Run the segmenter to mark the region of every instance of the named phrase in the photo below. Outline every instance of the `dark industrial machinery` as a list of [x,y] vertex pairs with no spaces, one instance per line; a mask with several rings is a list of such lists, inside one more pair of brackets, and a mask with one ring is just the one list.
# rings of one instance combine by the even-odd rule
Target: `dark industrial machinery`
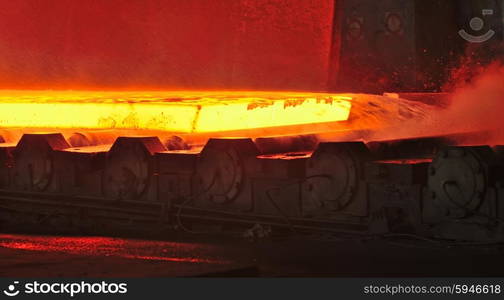
[[166,150],[166,149],[157,137],[137,137],[135,138],[118,138],[110,150],[107,154],[102,180],[102,189],[104,197],[120,200],[141,200],[156,199],[151,194],[155,192],[155,187],[153,189],[155,161],[154,154]]
[[112,145],[72,147],[61,134],[25,134],[16,145],[0,143],[0,219],[3,225],[35,229],[104,231],[113,229],[135,230],[153,228],[189,229],[199,224],[219,225],[223,228],[245,229],[259,226],[294,232],[325,232],[362,235],[379,235],[397,233],[452,240],[503,241],[503,184],[504,180],[502,147],[475,146],[449,146],[449,139],[439,138],[373,142],[368,144],[360,142],[341,142],[303,143],[292,148],[298,151],[284,151],[293,145],[292,140],[302,141],[313,140],[309,137],[262,138],[255,141],[249,138],[212,138],[201,148],[168,150],[157,137],[119,137]]
[[306,212],[311,212],[311,214],[318,214],[327,215],[333,212],[356,216],[363,216],[367,215],[367,194],[365,183],[364,164],[370,159],[368,151],[366,147],[363,143],[358,142],[356,143],[321,143],[308,161],[307,166],[306,197],[303,197],[303,207]]
[[196,166],[195,180],[194,184],[195,190],[194,204],[199,207],[219,208],[227,210],[235,210],[248,211],[252,210],[251,175],[255,166],[254,161],[259,152],[252,140],[248,139],[210,139],[199,155]]
[[15,163],[12,172],[12,181],[13,185],[16,189],[30,191],[37,191],[42,192],[48,190],[53,191],[56,189],[54,176],[56,176],[54,167],[55,161],[55,150],[61,150],[71,147],[61,134],[27,134],[22,137],[13,153]]
[[425,0],[383,1],[361,0],[340,0],[335,7],[335,17],[331,65],[332,69],[329,86],[335,90],[375,92],[392,91],[439,91],[448,80],[451,70],[459,66],[461,57],[475,57],[475,62],[489,62],[495,58],[496,47],[504,40],[502,19],[504,2],[500,0],[491,1]]
[[494,152],[490,147],[451,147],[441,150],[429,167],[428,176],[428,191],[423,201],[424,211],[423,215],[425,222],[429,224],[437,235],[460,239],[472,235],[471,239],[497,239],[502,229],[502,206],[499,202],[499,197],[502,198],[498,191],[497,181],[500,174],[499,166]]

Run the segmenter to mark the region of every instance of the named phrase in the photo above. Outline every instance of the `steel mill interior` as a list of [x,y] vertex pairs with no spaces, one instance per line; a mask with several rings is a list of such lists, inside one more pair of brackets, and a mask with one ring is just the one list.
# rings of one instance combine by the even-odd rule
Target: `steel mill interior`
[[[28,0],[5,3],[5,17],[0,18],[0,30],[0,246],[2,276],[129,276],[133,277],[208,276],[502,276],[502,247],[504,243],[504,84],[504,1],[440,1],[330,0],[192,1],[110,1],[89,3],[54,0],[50,7]],[[43,256],[50,266],[43,272],[33,261]],[[458,261],[473,257],[468,269],[461,268]],[[474,17],[484,23],[478,29]],[[432,266],[421,261],[439,261]],[[126,271],[124,264],[136,266]]]

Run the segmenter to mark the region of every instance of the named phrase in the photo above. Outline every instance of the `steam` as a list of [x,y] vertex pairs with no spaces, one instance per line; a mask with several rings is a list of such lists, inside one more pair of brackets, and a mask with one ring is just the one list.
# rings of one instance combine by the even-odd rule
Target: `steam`
[[441,126],[458,129],[460,131],[492,131],[493,134],[489,144],[503,143],[502,125],[504,125],[504,64],[496,62],[490,65],[479,75],[477,75],[473,82],[456,90],[451,101],[450,107],[445,111],[440,113],[437,120]]
[[485,135],[474,135],[478,139],[459,141],[464,144],[504,144],[504,132],[503,128],[504,122],[504,65],[499,62],[495,62],[480,70],[471,80],[458,85],[453,91],[449,99],[449,105],[445,108],[434,108],[421,119],[412,119],[395,126],[372,132],[365,139],[370,140],[397,139],[446,135],[462,133],[485,132]]

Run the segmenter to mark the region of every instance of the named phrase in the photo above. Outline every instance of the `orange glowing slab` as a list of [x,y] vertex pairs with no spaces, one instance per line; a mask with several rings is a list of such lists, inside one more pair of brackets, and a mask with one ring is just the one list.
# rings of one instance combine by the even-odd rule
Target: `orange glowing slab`
[[17,127],[28,128],[51,128],[60,129],[71,128],[102,129],[139,129],[189,133],[197,133],[229,131],[336,122],[347,120],[351,109],[351,97],[342,95],[315,93],[257,92],[204,92],[200,91],[142,92],[42,91],[22,91],[6,90],[0,92],[0,127],[9,128]]

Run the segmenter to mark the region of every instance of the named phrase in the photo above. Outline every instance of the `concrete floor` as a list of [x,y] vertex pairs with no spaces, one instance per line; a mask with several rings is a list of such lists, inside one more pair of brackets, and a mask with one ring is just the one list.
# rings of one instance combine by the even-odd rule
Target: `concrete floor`
[[171,241],[147,240],[123,238],[0,234],[0,277],[172,277],[195,276],[257,276],[276,277],[280,276],[311,277],[387,277],[446,276],[504,276],[503,248],[496,246],[454,246],[409,240],[337,240],[318,237],[309,239],[296,237],[268,239],[252,243],[244,240],[218,237],[187,236],[175,237]]

